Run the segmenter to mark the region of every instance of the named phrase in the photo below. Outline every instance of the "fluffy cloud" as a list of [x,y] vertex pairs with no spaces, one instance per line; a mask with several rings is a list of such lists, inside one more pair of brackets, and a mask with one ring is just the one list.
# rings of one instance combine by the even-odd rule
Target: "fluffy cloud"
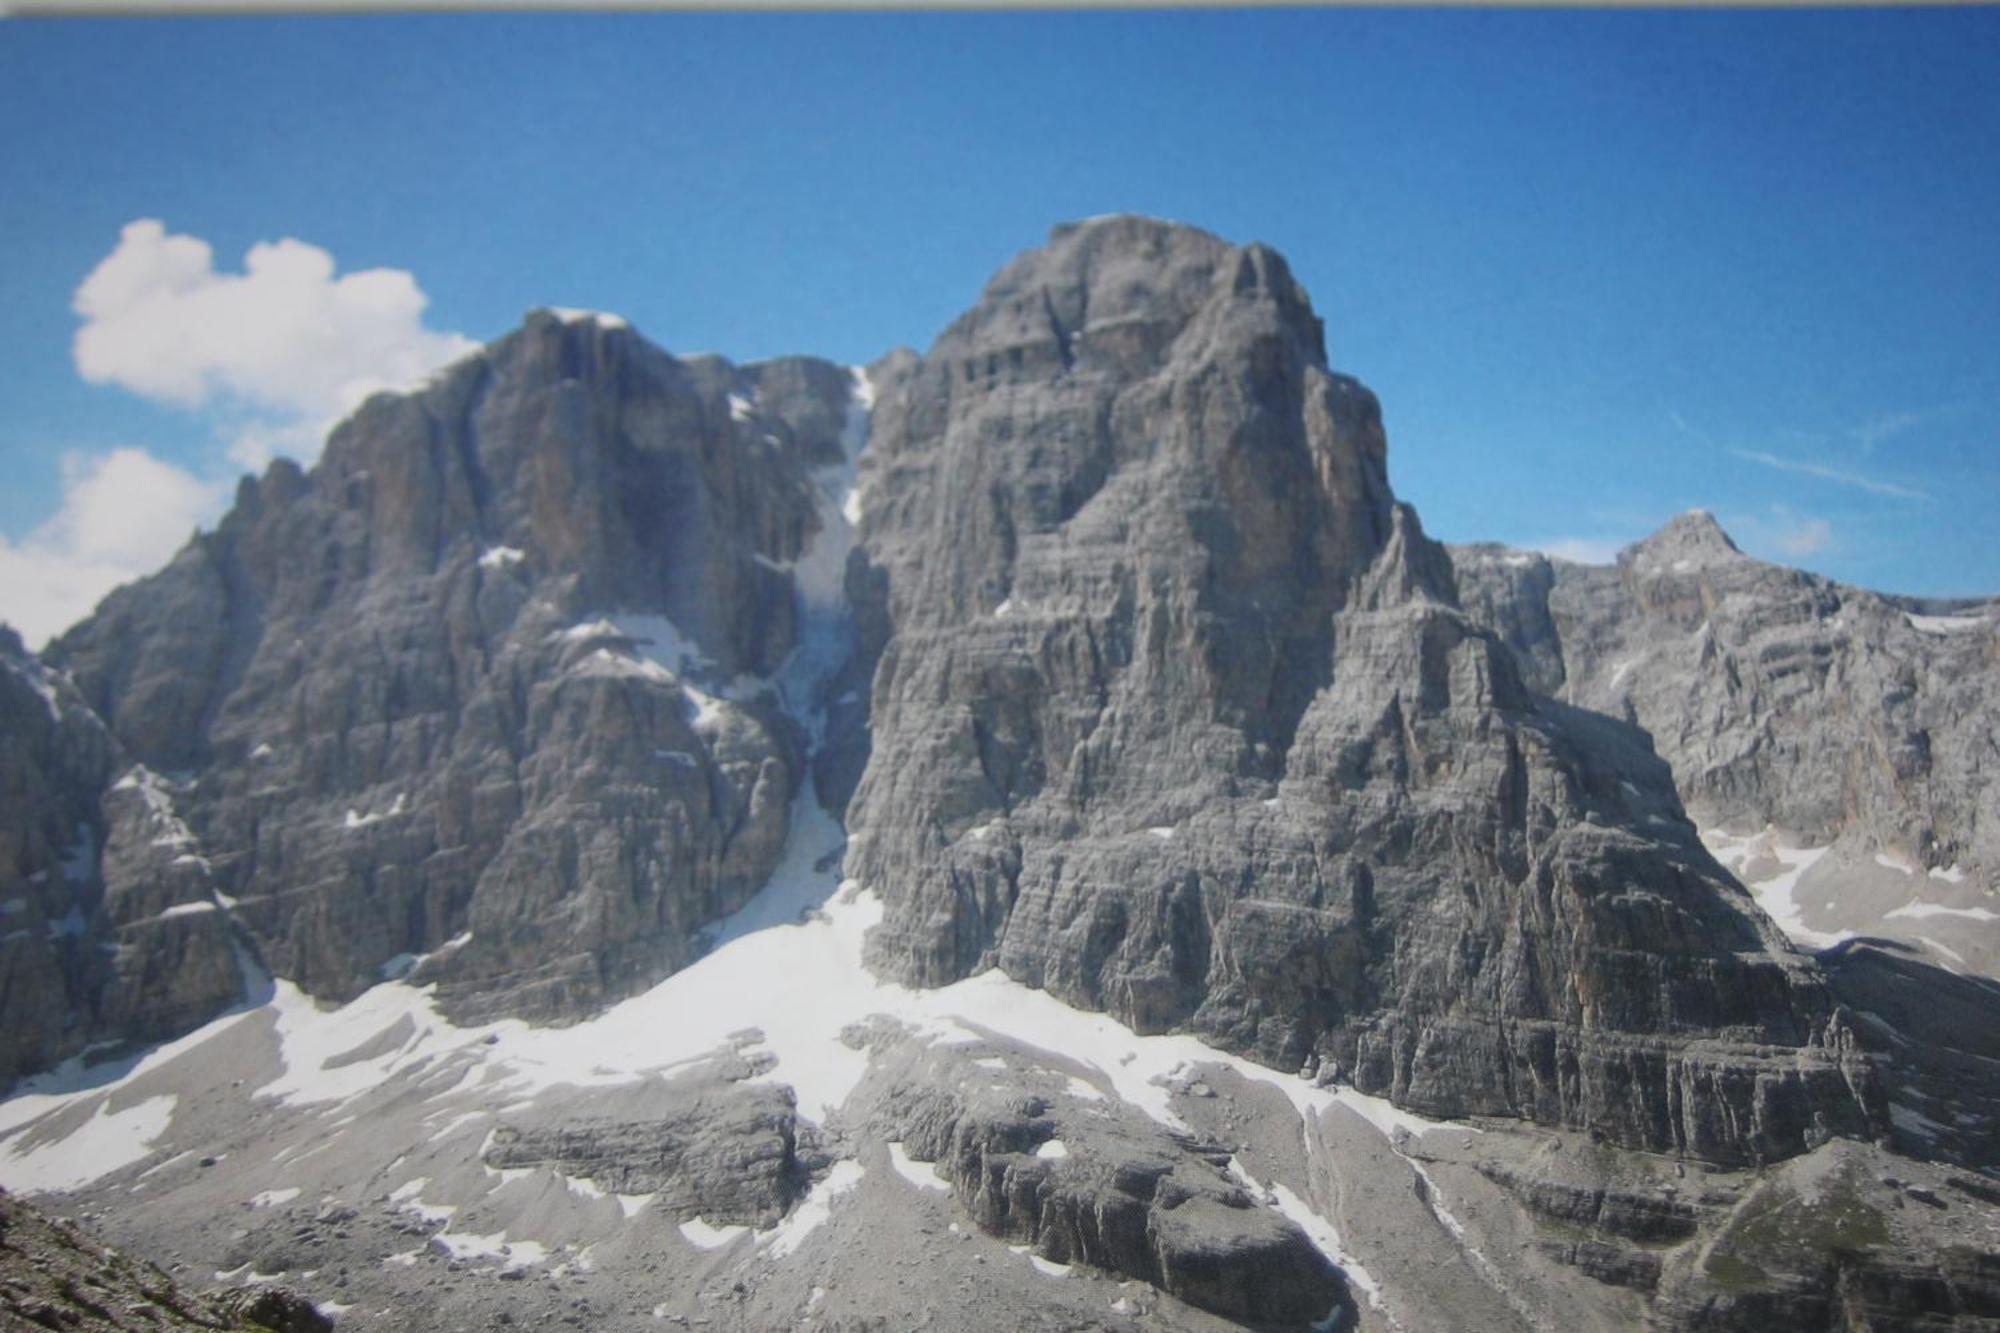
[[[240,272],[217,271],[211,246],[196,237],[170,234],[159,220],[137,220],[124,227],[117,246],[83,279],[72,301],[82,321],[73,341],[74,363],[85,381],[118,386],[153,400],[213,414],[232,464],[257,469],[281,452],[307,460],[317,454],[327,428],[374,390],[407,386],[477,346],[465,336],[424,327],[425,295],[408,272],[382,268],[339,275],[328,251],[292,238],[253,246]],[[229,488],[138,448],[122,448],[101,455],[65,457],[57,512],[22,538],[0,537],[0,614],[36,647],[83,616],[113,587],[159,568],[198,526],[216,518]]]
[[63,461],[63,499],[57,512],[18,543],[0,535],[0,617],[15,627],[31,647],[37,647],[88,613],[111,588],[158,568],[175,552],[198,526],[215,518],[228,494],[226,485],[201,481],[191,473],[137,448],[122,448],[94,457],[66,456]]
[[1791,557],[1805,557],[1824,551],[1833,544],[1833,533],[1830,523],[1824,518],[1811,517],[1789,522],[1778,531],[1775,538],[1777,547]]
[[375,390],[406,386],[477,346],[462,335],[425,328],[422,320],[428,299],[408,271],[373,269],[339,275],[328,251],[292,238],[251,247],[241,273],[217,271],[210,245],[192,236],[169,234],[161,222],[145,218],[124,226],[117,247],[81,282],[73,306],[84,321],[74,337],[74,362],[83,378],[188,408],[220,408],[240,418],[230,456],[241,465],[258,466],[275,451],[308,457],[316,453],[325,429]]
[[1732,519],[1732,531],[1740,530],[1746,550],[1763,558],[1792,561],[1836,551],[1839,545],[1839,535],[1828,519],[1801,512],[1784,503],[1773,503],[1761,512],[1747,513]]

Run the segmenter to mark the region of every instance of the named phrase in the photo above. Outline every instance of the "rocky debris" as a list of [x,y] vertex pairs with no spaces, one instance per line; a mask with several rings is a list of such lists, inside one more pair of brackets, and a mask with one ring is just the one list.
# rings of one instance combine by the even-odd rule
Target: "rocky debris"
[[1132,1109],[1106,1106],[1061,1092],[1031,1092],[1015,1074],[976,1068],[964,1054],[941,1048],[918,1048],[881,1058],[862,1101],[875,1103],[869,1132],[899,1146],[913,1162],[931,1163],[971,1220],[988,1234],[1023,1243],[1051,1264],[1084,1264],[1150,1284],[1201,1309],[1258,1326],[1296,1326],[1319,1322],[1348,1297],[1338,1272],[1295,1224],[1254,1198],[1226,1172],[1230,1149],[1169,1132]]
[[[783,1086],[675,1079],[570,1098],[546,1096],[493,1130],[482,1155],[486,1165],[501,1170],[544,1167],[591,1182],[606,1193],[655,1196],[654,1207],[676,1219],[699,1218],[713,1226],[773,1227],[830,1164],[816,1128],[797,1119],[792,1089]],[[617,1114],[606,1114],[606,1101],[616,1102]]]
[[1515,647],[1533,687],[1643,726],[1672,768],[1681,798],[1706,824],[1748,833],[1773,824],[1816,845],[1844,842],[1864,865],[1880,854],[1911,867],[1910,889],[1937,900],[1953,882],[1988,890],[2000,865],[2000,793],[1987,772],[2000,663],[2000,608],[1988,601],[1937,603],[1877,594],[1743,555],[1709,514],[1693,510],[1620,553],[1615,566],[1585,566],[1492,546],[1452,548],[1464,605]]
[[1763,1176],[1703,1241],[1676,1254],[1663,1275],[1658,1305],[1661,1322],[1671,1328],[1718,1330],[1767,1328],[1776,1319],[1791,1327],[1929,1329],[1968,1329],[2000,1326],[2000,1259],[1992,1246],[1990,1209],[1917,1203],[1908,1186],[1890,1173],[1910,1166],[1862,1145],[1836,1143]]
[[1700,845],[1643,733],[1535,694],[1503,641],[1460,611],[1450,559],[1388,491],[1379,410],[1364,387],[1326,368],[1321,324],[1279,256],[1170,224],[1118,217],[1063,229],[998,274],[978,303],[881,397],[863,471],[865,572],[849,588],[885,630],[873,691],[873,755],[850,810],[849,874],[884,894],[889,915],[870,942],[873,963],[905,982],[940,985],[988,966],[1150,1033],[1182,1028],[1285,1069],[1314,1059],[1331,1074],[1429,1115],[1501,1114],[1588,1128],[1608,1141],[1732,1162],[1787,1155],[1831,1133],[1879,1133],[1880,1093],[1813,967],[1792,952]]
[[[377,395],[338,428],[310,474],[283,460],[241,486],[232,512],[152,577],[118,591],[46,651],[46,679],[70,679],[111,734],[78,745],[83,771],[38,825],[42,842],[64,847],[83,826],[107,853],[104,919],[86,948],[117,946],[117,979],[86,970],[62,983],[78,994],[85,1038],[159,1037],[184,1030],[238,997],[232,933],[270,969],[333,1001],[418,966],[462,1016],[508,1013],[561,1022],[640,988],[697,956],[699,930],[743,903],[769,877],[805,770],[805,740],[791,713],[817,701],[782,699],[770,681],[801,641],[799,562],[835,518],[813,477],[852,444],[855,386],[847,370],[807,360],[738,368],[714,357],[678,361],[617,324],[535,312],[520,330],[441,372],[416,393]],[[32,1068],[74,1046],[24,1024],[7,1029],[17,1068]],[[30,736],[35,690],[21,688],[20,735]],[[52,972],[33,981],[36,995],[62,992]]]
[[335,1324],[303,1297],[275,1285],[215,1294],[190,1293],[159,1267],[107,1247],[66,1220],[50,1218],[18,1198],[0,1190],[0,1323],[9,1328],[92,1331],[180,1329],[269,1330],[273,1333],[330,1333]]

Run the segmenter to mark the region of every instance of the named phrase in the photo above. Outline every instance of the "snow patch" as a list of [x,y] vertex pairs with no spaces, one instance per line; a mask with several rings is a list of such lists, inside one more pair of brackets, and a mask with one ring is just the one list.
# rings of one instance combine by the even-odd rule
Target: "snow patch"
[[116,1113],[109,1111],[109,1098],[102,1099],[91,1116],[61,1138],[25,1147],[17,1142],[8,1145],[6,1159],[0,1162],[0,1182],[15,1192],[27,1194],[76,1189],[149,1156],[156,1141],[168,1131],[178,1098],[165,1095],[149,1098]]
[[248,1201],[252,1208],[268,1208],[277,1207],[296,1199],[302,1192],[299,1187],[287,1187],[262,1191],[255,1195]]
[[[1736,835],[1720,829],[1697,830],[1702,842],[1725,868],[1742,880],[1761,909],[1795,942],[1809,949],[1824,949],[1852,937],[1853,932],[1825,933],[1806,927],[1794,892],[1801,878],[1831,849],[1790,847],[1778,840],[1775,829],[1769,826],[1764,831],[1750,835]],[[1746,877],[1746,869],[1762,866],[1765,872],[1754,881]],[[1777,869],[1768,868],[1775,861]]]
[[630,327],[628,321],[621,316],[607,312],[588,309],[560,307],[545,307],[550,313],[566,324],[575,324],[592,322],[605,329],[624,329]]
[[2000,914],[1986,908],[1974,907],[1968,908],[1913,901],[1884,914],[1885,918],[1908,918],[1955,917],[1985,922],[2000,920]]
[[510,1241],[504,1231],[484,1235],[440,1231],[431,1237],[431,1243],[441,1247],[458,1261],[489,1258],[501,1260],[503,1268],[516,1269],[538,1265],[546,1260],[548,1252],[544,1244],[532,1240]]
[[343,824],[346,829],[352,830],[368,826],[405,813],[407,809],[407,794],[399,792],[390,808],[384,811],[363,814],[351,808],[346,811]]
[[1906,619],[1911,627],[1921,632],[1936,635],[1960,634],[1978,629],[1992,623],[1981,616],[1937,616],[1906,613]]
[[1915,876],[1917,867],[1905,859],[1885,852],[1876,852],[1873,857],[1875,864],[1884,868],[1898,872],[1906,876]]
[[888,1144],[892,1167],[905,1180],[921,1189],[946,1193],[952,1192],[952,1184],[936,1175],[934,1164],[917,1162],[909,1156],[902,1142],[898,1141]]
[[490,570],[502,570],[525,561],[525,552],[517,548],[501,546],[487,549],[480,555],[477,562],[479,567]]
[[155,920],[163,920],[171,918],[212,913],[220,910],[220,905],[212,900],[175,904],[159,913]]
[[830,1217],[834,1201],[858,1184],[866,1171],[857,1161],[847,1159],[836,1163],[823,1181],[813,1187],[787,1217],[770,1230],[758,1233],[758,1242],[766,1247],[771,1258],[782,1258],[796,1251],[809,1235]]
[[[1350,1284],[1361,1291],[1371,1306],[1378,1310],[1385,1310],[1381,1286],[1343,1245],[1337,1229],[1303,1199],[1286,1186],[1274,1183],[1267,1187],[1270,1199],[1280,1212],[1300,1228],[1316,1248],[1345,1275]],[[1236,1166],[1232,1158],[1232,1167],[1243,1179],[1251,1179]]]
[[696,1247],[705,1250],[714,1250],[724,1247],[749,1232],[748,1226],[738,1225],[712,1226],[698,1216],[680,1223],[678,1229],[683,1238]]

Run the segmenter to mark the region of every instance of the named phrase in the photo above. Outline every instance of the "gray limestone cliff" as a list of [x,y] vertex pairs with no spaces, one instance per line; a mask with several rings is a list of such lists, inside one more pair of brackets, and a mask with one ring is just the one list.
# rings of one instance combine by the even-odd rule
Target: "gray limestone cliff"
[[1843,928],[1940,942],[1936,961],[1993,975],[2000,967],[2000,944],[1987,924],[2000,865],[2000,789],[1989,778],[2000,733],[2000,615],[1992,602],[1928,602],[1879,594],[1752,558],[1739,551],[1711,516],[1698,510],[1679,517],[1605,566],[1585,566],[1489,545],[1452,549],[1465,603],[1514,646],[1534,687],[1643,727],[1673,770],[1682,800],[1704,825],[1749,835],[1770,825],[1793,842],[1835,848],[1807,880],[1827,891],[1798,894],[1805,922],[1827,937]]
[[[807,359],[738,368],[713,357],[676,360],[610,318],[535,313],[518,332],[439,373],[417,393],[376,396],[336,430],[310,473],[284,461],[241,486],[233,510],[157,575],[120,590],[45,653],[106,725],[126,767],[104,805],[114,827],[106,860],[153,857],[142,879],[151,912],[235,935],[264,966],[328,1000],[414,968],[441,982],[457,1011],[569,1019],[646,985],[699,954],[699,931],[755,894],[775,864],[807,765],[798,715],[827,672],[817,584],[837,584],[846,530],[822,483],[855,445],[855,384],[847,370]],[[122,804],[173,825],[120,850],[115,814]],[[182,1030],[235,997],[234,964],[227,987],[152,1023]]]
[[1882,1115],[1872,1071],[1814,967],[1791,949],[1703,849],[1642,732],[1533,693],[1504,643],[1460,610],[1450,560],[1389,493],[1381,415],[1368,390],[1327,368],[1320,322],[1279,256],[1169,224],[1121,217],[1057,230],[1046,248],[1020,257],[880,398],[861,488],[867,580],[887,631],[874,681],[872,758],[850,811],[849,873],[884,894],[889,912],[871,947],[878,967],[913,984],[939,985],[988,966],[1151,1033],[1181,1027],[1280,1067],[1307,1065],[1431,1115],[1501,1114],[1587,1128],[1611,1142],[1733,1161],[1796,1153],[1832,1132],[1869,1136]]

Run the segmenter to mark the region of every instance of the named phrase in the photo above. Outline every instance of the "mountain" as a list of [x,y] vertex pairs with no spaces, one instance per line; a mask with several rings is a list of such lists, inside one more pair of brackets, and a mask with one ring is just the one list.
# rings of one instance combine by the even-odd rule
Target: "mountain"
[[611,316],[547,311],[408,394],[377,396],[334,432],[312,472],[277,463],[162,572],[118,592],[38,659],[0,643],[12,901],[25,922],[0,958],[7,1059],[25,1078],[0,1109],[0,1181],[89,1203],[117,1237],[229,1280],[285,1279],[360,1327],[568,1320],[606,1327],[1485,1327],[1948,1327],[2000,1316],[1997,987],[1970,964],[1861,939],[1821,952],[1788,937],[1796,863],[1830,840],[1967,895],[1954,920],[1980,926],[1992,798],[1978,766],[1992,628],[1748,561],[1707,519],[1681,519],[1607,571],[1434,542],[1389,486],[1379,404],[1327,361],[1324,326],[1280,255],[1182,226],[1120,215],[1067,226],[1005,267],[931,347],[865,367],[672,357]]
[[1803,942],[1822,946],[1856,934],[1901,940],[1941,967],[2000,976],[1990,890],[2000,869],[2000,790],[1989,779],[2000,705],[2000,602],[1938,602],[1884,596],[1742,555],[1711,516],[1697,512],[1681,516],[1607,566],[1584,566],[1490,546],[1452,550],[1467,606],[1513,646],[1532,687],[1643,727],[1672,768],[1683,803],[1746,877],[1791,880],[1767,906]]
[[[741,371],[717,359],[675,361],[614,321],[539,312],[512,336],[451,367],[415,395],[377,397],[339,428],[310,476],[285,461],[240,488],[233,510],[157,575],[120,590],[46,651],[47,668],[90,704],[115,749],[116,778],[102,818],[79,819],[107,852],[99,877],[78,893],[80,949],[117,949],[106,976],[69,967],[79,1013],[65,1054],[92,1040],[175,1035],[242,994],[231,939],[317,996],[340,1001],[409,968],[441,982],[465,1012],[572,1018],[657,980],[697,954],[696,931],[747,901],[772,873],[808,747],[780,695],[817,688],[826,626],[815,602],[838,577],[847,529],[823,484],[846,468],[853,379],[825,362],[785,361]],[[9,988],[8,1000],[32,1010],[48,992],[34,983]]]

